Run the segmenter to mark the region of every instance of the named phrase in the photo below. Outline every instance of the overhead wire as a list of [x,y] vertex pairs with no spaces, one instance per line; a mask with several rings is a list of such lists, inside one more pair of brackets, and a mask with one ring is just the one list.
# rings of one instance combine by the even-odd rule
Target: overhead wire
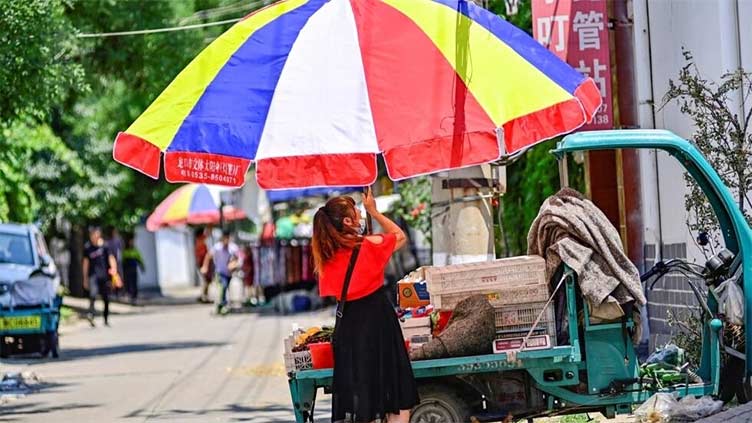
[[237,22],[243,19],[242,17],[240,18],[236,18],[213,22],[198,24],[150,29],[114,32],[94,33],[85,33],[76,35],[77,38],[100,38],[122,36],[140,35],[188,30],[209,27],[223,25]]

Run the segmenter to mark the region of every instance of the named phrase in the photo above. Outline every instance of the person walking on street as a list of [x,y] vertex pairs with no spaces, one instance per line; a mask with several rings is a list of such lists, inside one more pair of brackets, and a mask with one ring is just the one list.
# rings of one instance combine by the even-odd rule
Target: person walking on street
[[320,296],[335,296],[339,301],[333,339],[334,356],[332,422],[344,421],[348,415],[353,422],[371,422],[377,420],[392,423],[408,423],[410,410],[419,402],[417,387],[399,323],[394,309],[383,292],[384,271],[392,254],[406,243],[406,236],[399,226],[377,211],[373,196],[368,192],[363,199],[363,205],[383,229],[385,233],[376,235],[363,235],[360,212],[351,197],[337,197],[330,200],[315,213],[312,246],[315,271],[319,276]]
[[83,288],[89,290],[90,297],[89,316],[90,324],[94,326],[95,301],[97,293],[100,295],[104,303],[103,317],[105,326],[109,326],[109,299],[113,278],[119,278],[116,259],[105,244],[99,228],[94,227],[89,230],[89,241],[85,245],[82,265],[83,269]]
[[208,273],[210,263],[213,262],[215,271],[219,278],[221,288],[220,301],[217,307],[217,313],[222,314],[226,312],[227,298],[227,291],[232,277],[232,273],[239,267],[238,258],[239,250],[238,246],[230,241],[230,231],[223,231],[220,242],[216,243],[211,250],[206,256],[201,270],[202,274]]
[[205,273],[202,269],[206,258],[208,254],[207,235],[207,229],[201,228],[196,231],[195,236],[195,241],[194,250],[197,268],[198,266],[202,287],[202,291],[198,301],[201,303],[208,303],[210,302],[208,294],[209,287],[214,275],[213,263],[211,263]]
[[123,263],[122,261],[123,271],[123,275],[126,291],[130,298],[131,305],[136,305],[138,294],[138,285],[139,269],[143,272],[145,268],[142,257],[139,252],[135,247],[134,239],[132,235],[129,235],[126,239],[126,246],[122,253]]
[[[109,251],[115,258],[117,273],[119,275],[124,275],[123,268],[122,254],[124,246],[124,241],[117,229],[111,226],[105,227],[105,245]],[[123,292],[123,282],[118,276],[113,279],[113,286],[114,294],[119,297]]]
[[243,249],[242,264],[241,268],[243,275],[244,295],[245,305],[255,306],[260,304],[260,287],[255,282],[255,268],[253,248],[250,244],[246,244]]

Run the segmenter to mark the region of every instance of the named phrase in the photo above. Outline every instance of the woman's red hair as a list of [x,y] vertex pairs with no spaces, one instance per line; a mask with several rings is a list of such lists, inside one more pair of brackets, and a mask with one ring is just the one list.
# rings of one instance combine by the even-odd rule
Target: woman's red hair
[[356,219],[355,202],[350,196],[339,196],[331,199],[315,213],[313,224],[312,251],[315,273],[321,274],[323,264],[334,256],[337,251],[342,248],[351,249],[359,242],[361,238],[356,228],[344,224],[343,220],[347,217]]

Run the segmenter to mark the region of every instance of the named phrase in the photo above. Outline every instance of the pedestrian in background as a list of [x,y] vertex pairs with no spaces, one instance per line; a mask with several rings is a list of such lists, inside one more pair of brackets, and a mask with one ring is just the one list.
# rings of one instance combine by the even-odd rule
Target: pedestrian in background
[[369,422],[377,420],[390,423],[408,423],[410,410],[419,402],[417,387],[399,323],[394,309],[383,292],[384,271],[393,253],[406,243],[406,236],[399,226],[377,211],[373,195],[364,194],[363,206],[386,232],[376,235],[363,235],[360,212],[351,197],[335,197],[318,210],[314,217],[314,232],[312,242],[315,272],[319,275],[320,296],[336,296],[339,302],[333,338],[334,362],[332,393],[332,421],[344,421],[348,415],[353,422]]
[[234,271],[238,269],[239,265],[239,249],[237,245],[230,240],[230,232],[225,230],[222,234],[220,241],[214,245],[210,252],[206,255],[202,269],[202,274],[208,273],[209,269],[209,264],[213,261],[215,272],[218,276],[221,288],[220,300],[217,306],[217,313],[222,314],[226,312],[227,300],[227,291]]
[[[122,258],[122,254],[124,247],[124,242],[118,230],[111,226],[107,226],[105,232],[105,244],[109,251],[113,256],[115,258],[117,271],[117,275],[122,275],[124,274],[122,265],[123,263]],[[112,280],[115,295],[120,296],[123,294],[123,284],[119,277],[120,276],[115,276]]]
[[145,268],[142,257],[135,246],[135,241],[133,235],[127,235],[125,243],[125,248],[122,253],[123,263],[123,276],[125,284],[125,289],[130,299],[130,303],[136,306],[138,294],[138,287],[139,269],[143,272]]
[[202,288],[201,294],[197,301],[203,303],[207,303],[211,302],[208,293],[209,287],[214,276],[214,267],[211,261],[205,273],[202,269],[206,258],[208,254],[208,244],[207,228],[201,228],[195,231],[195,239],[194,250],[197,268],[199,271],[199,276],[201,280]]
[[104,303],[103,317],[105,326],[109,326],[109,297],[111,293],[112,282],[113,278],[119,278],[115,256],[110,251],[105,244],[100,229],[92,226],[89,231],[89,241],[85,244],[82,264],[83,270],[83,288],[89,290],[90,301],[89,312],[89,320],[91,325],[94,326],[95,302],[97,294],[101,297]]
[[260,298],[261,296],[259,292],[260,288],[257,284],[254,283],[255,275],[255,271],[253,247],[248,243],[243,249],[242,262],[241,268],[243,275],[243,279],[245,303],[246,305],[253,306],[259,305],[261,301]]

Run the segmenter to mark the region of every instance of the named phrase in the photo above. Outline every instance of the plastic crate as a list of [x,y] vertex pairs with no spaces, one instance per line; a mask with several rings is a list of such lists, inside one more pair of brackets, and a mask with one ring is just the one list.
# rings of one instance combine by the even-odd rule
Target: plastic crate
[[295,352],[285,352],[284,357],[286,373],[293,373],[304,370],[312,369],[313,365],[312,356],[310,351],[306,350],[307,351]]
[[545,260],[538,256],[521,256],[485,262],[472,263],[426,268],[425,272],[427,284],[432,303],[439,309],[452,309],[463,299],[476,294],[486,295],[494,307],[511,304],[520,304],[544,301],[548,300],[549,293],[548,284],[545,277]]
[[[508,305],[495,307],[495,323],[497,334],[497,339],[502,339],[526,336],[532,327],[539,315],[546,305],[546,301],[537,303]],[[533,332],[534,335],[549,335],[553,345],[555,345],[556,335],[556,328],[554,308],[551,303],[545,310],[538,324]]]

